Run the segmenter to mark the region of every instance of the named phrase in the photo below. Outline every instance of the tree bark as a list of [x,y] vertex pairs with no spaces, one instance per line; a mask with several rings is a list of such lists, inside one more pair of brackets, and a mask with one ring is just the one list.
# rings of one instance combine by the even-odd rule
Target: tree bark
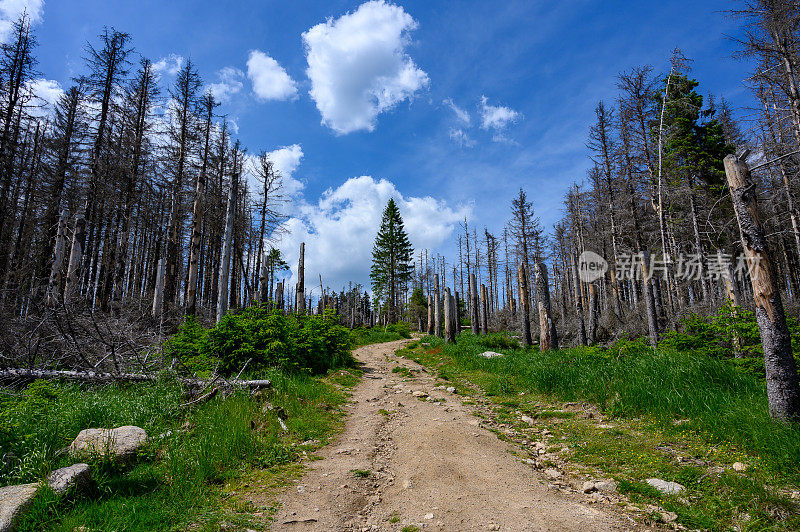
[[65,304],[69,303],[77,287],[79,280],[79,271],[83,256],[83,250],[86,234],[86,220],[81,214],[76,217],[66,279],[64,294],[64,300]]
[[236,214],[238,198],[238,173],[236,169],[232,174],[226,212],[225,230],[223,240],[217,298],[216,321],[219,322],[228,310],[229,292],[229,285],[234,226]]
[[470,312],[471,330],[473,334],[477,336],[480,332],[479,327],[479,316],[477,290],[477,283],[475,273],[469,273],[470,301]]
[[433,277],[434,319],[435,336],[442,338],[443,337],[442,326],[442,300],[439,285],[439,275],[435,273]]
[[530,346],[532,343],[532,339],[530,327],[530,302],[528,298],[529,289],[528,288],[527,273],[524,264],[520,262],[518,269],[519,297],[521,312],[519,313],[520,317],[523,342],[526,346]]
[[757,196],[747,163],[729,154],[724,160],[724,165],[742,242],[749,268],[757,319],[764,353],[769,409],[771,417],[781,420],[800,420],[800,384],[791,346],[791,340],[786,322],[780,293],[776,285],[773,267],[765,236],[762,229],[757,204]]
[[552,349],[558,349],[558,337],[552,315],[547,269],[546,265],[541,261],[534,264],[536,291],[538,302],[538,308],[540,327],[540,347],[541,351],[546,351]]
[[298,264],[298,281],[296,286],[295,303],[295,312],[300,313],[305,313],[306,307],[304,292],[305,292],[304,283],[304,260],[305,244],[303,241],[300,248],[300,254]]
[[576,313],[578,321],[578,332],[580,345],[587,345],[586,329],[583,317],[583,310],[581,284],[578,272],[577,259],[575,253],[573,253],[571,259],[573,274],[573,283],[575,299]]

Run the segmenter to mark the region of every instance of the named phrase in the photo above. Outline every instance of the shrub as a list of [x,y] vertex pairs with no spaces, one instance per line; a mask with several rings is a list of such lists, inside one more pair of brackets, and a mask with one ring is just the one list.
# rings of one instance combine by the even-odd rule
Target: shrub
[[322,315],[285,314],[278,310],[271,310],[258,306],[246,308],[236,313],[228,313],[212,328],[204,329],[192,318],[187,319],[176,334],[165,344],[165,352],[180,358],[186,365],[196,370],[209,371],[218,363],[221,373],[230,374],[239,370],[246,361],[250,360],[249,369],[260,369],[274,367],[291,373],[302,372],[321,374],[330,369],[350,364],[353,360],[349,352],[352,345],[352,339],[348,330],[338,324],[337,317],[331,310]]
[[407,322],[397,322],[397,323],[386,325],[386,331],[390,333],[394,333],[398,335],[403,338],[407,339],[411,337],[410,326]]

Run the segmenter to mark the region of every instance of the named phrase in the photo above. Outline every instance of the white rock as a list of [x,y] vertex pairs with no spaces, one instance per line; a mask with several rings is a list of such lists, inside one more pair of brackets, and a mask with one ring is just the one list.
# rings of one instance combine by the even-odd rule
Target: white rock
[[670,523],[676,521],[678,516],[675,512],[672,512],[666,511],[660,513],[662,520],[666,523]]
[[534,425],[534,421],[531,417],[523,415],[520,419],[521,419],[521,421],[530,425]]
[[563,476],[561,472],[555,469],[550,468],[545,470],[545,475],[552,480],[556,480],[561,478]]
[[81,488],[86,486],[91,480],[89,464],[81,463],[55,470],[49,475],[47,480],[50,487],[55,493],[61,495],[73,488]]
[[39,486],[36,482],[29,484],[15,485],[0,488],[0,532],[9,532],[13,530],[17,519],[22,512],[30,505],[36,494]]
[[590,481],[585,481],[582,486],[582,489],[583,493],[590,493],[594,491],[597,489],[594,481],[588,480]]
[[82,430],[70,446],[70,455],[74,457],[96,454],[112,456],[119,459],[127,459],[133,457],[144,444],[147,438],[147,434],[142,428],[134,426],[122,426],[114,429],[99,429],[95,428]]
[[742,472],[748,469],[748,465],[741,462],[736,462],[732,464],[732,468],[736,471],[738,472]]
[[505,356],[503,354],[491,351],[487,351],[482,353],[481,353],[477,356],[480,356],[486,358],[492,358]]
[[427,398],[428,396],[429,395],[425,392],[420,390],[417,390],[412,393],[413,396],[419,398]]
[[617,484],[615,480],[611,479],[612,480],[607,480],[595,481],[595,486],[597,490],[605,492],[613,492],[617,490]]
[[434,518],[434,514],[432,513],[428,513],[423,517],[427,520],[430,520]]
[[646,483],[655,488],[660,492],[666,494],[677,494],[681,493],[685,490],[684,486],[678,483],[662,480],[664,479],[650,478],[646,480]]
[[451,386],[446,388],[446,391],[450,393],[454,393],[456,392],[456,388]]

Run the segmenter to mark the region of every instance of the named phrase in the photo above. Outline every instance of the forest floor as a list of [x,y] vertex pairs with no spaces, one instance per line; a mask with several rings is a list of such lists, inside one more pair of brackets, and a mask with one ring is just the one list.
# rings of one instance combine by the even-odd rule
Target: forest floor
[[[344,429],[334,443],[317,451],[304,474],[285,479],[290,487],[280,496],[271,527],[275,530],[386,530],[407,532],[417,530],[605,530],[649,528],[642,521],[634,520],[616,495],[582,493],[583,478],[570,478],[559,466],[556,456],[545,455],[553,460],[535,460],[507,439],[498,437],[493,421],[487,421],[480,398],[462,396],[415,362],[394,354],[411,341],[406,340],[365,346],[353,352],[362,365],[363,378],[352,390]],[[259,490],[257,481],[241,493],[251,508],[272,505],[280,488]],[[545,429],[540,439],[548,441]]]

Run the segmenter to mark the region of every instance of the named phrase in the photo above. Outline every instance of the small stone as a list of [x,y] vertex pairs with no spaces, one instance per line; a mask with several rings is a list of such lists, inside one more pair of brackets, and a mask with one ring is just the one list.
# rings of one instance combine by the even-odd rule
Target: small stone
[[456,388],[451,386],[446,388],[446,391],[450,393],[454,393],[456,392]]
[[485,351],[487,352],[480,353],[478,356],[491,359],[492,358],[500,357],[504,356],[503,354],[491,351]]
[[419,398],[427,398],[428,396],[429,395],[425,392],[421,390],[417,390],[412,393],[413,396]]
[[674,482],[666,481],[662,479],[652,478],[646,479],[646,483],[653,487],[663,494],[677,494],[681,493],[685,490],[684,486],[678,483]]
[[434,518],[434,514],[432,513],[428,513],[423,517],[427,520],[432,520]]
[[545,475],[552,480],[556,480],[561,478],[563,476],[561,472],[555,469],[550,468],[545,470]]
[[522,462],[529,465],[534,466],[536,465],[536,461],[532,459],[528,458],[526,458],[522,460]]
[[582,486],[582,489],[583,493],[591,493],[597,490],[597,488],[595,484],[595,482],[590,480],[591,481],[585,481]]
[[13,530],[17,519],[22,512],[31,504],[37,492],[39,486],[38,483],[29,483],[31,484],[13,485],[0,488],[0,531],[4,532]]
[[90,469],[88,464],[83,463],[79,463],[73,465],[55,470],[49,475],[47,480],[50,487],[56,494],[61,495],[73,488],[79,489],[84,487],[91,482]]
[[520,417],[521,421],[527,424],[532,425],[534,424],[534,420],[530,417],[524,415]]
[[748,469],[748,465],[741,462],[736,462],[732,464],[732,468],[736,471],[738,472],[742,472]]
[[545,436],[549,435],[552,433],[547,429],[543,429],[541,432],[542,435]]
[[501,526],[493,523],[489,525],[488,530],[493,531],[498,531],[502,528],[499,527]]

